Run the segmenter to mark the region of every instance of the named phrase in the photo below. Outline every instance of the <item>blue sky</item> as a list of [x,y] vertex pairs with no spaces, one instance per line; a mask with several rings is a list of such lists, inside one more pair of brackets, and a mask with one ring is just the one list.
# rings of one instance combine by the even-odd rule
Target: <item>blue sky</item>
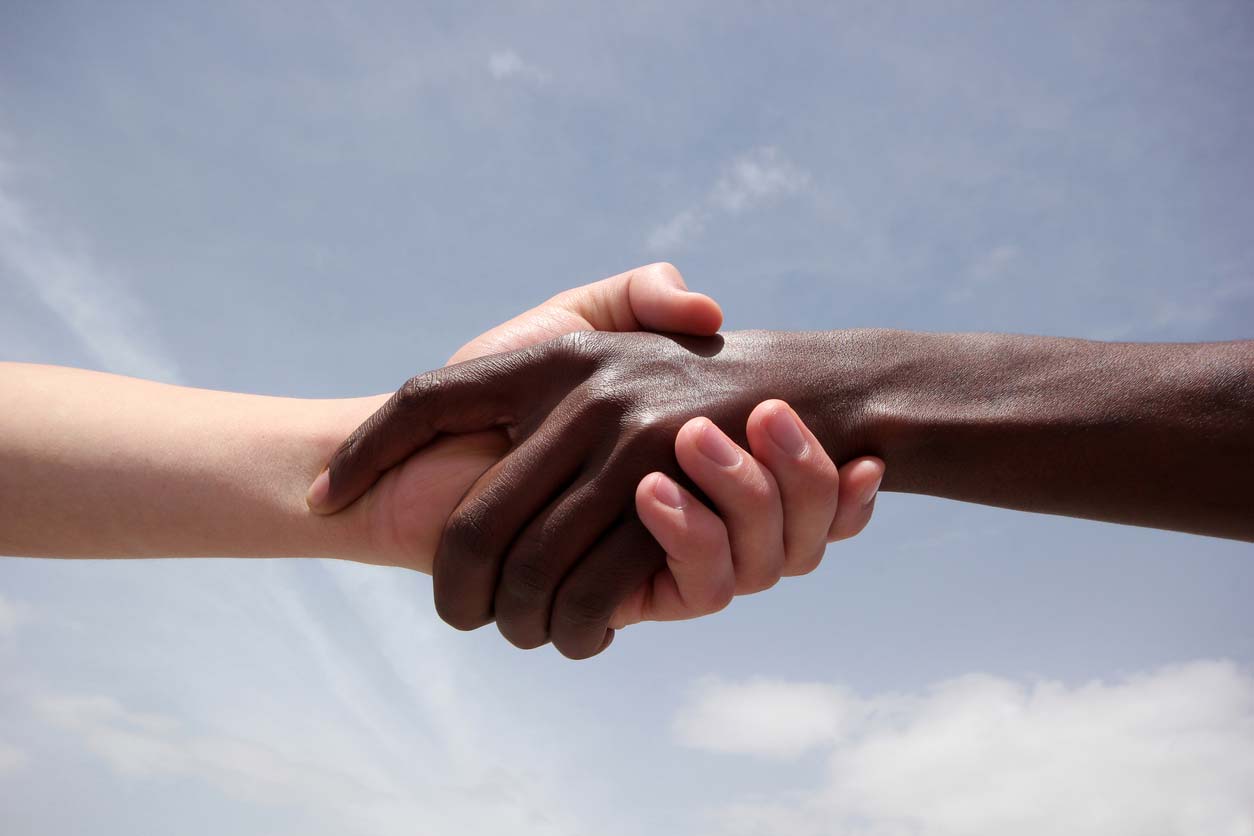
[[[1254,314],[1253,13],[1246,3],[828,4],[311,4],[0,3],[0,358],[94,367],[207,387],[313,397],[377,393],[442,362],[461,342],[558,290],[664,258],[724,305],[728,327],[996,330],[1112,339],[1191,340],[1249,337]],[[1254,827],[1254,558],[1249,545],[886,494],[867,533],[830,549],[821,569],[699,622],[630,628],[602,658],[574,665],[549,649],[523,654],[490,630],[457,634],[434,616],[427,577],[327,561],[0,562],[0,824],[8,834],[99,832],[772,834],[1247,833]]]

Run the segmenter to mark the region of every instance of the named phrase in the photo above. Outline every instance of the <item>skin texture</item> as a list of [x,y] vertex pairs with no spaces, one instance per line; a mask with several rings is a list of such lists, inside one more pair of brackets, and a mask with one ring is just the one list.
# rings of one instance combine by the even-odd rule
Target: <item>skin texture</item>
[[[579,659],[599,652],[616,607],[664,564],[664,556],[631,504],[643,476],[658,470],[682,482],[671,439],[696,414],[724,427],[742,427],[762,400],[780,396],[793,405],[833,460],[870,452],[893,464],[884,488],[1029,510],[1254,540],[1254,342],[1153,346],[983,334],[936,335],[873,330],[834,332],[735,332],[703,339],[651,334],[574,334],[518,352],[494,355],[413,378],[343,445],[332,460],[321,511],[341,509],[370,485],[377,475],[442,433],[461,433],[497,426],[508,434],[511,452],[481,477],[450,516],[433,564],[437,608],[452,625],[471,630],[496,616],[506,634],[525,644],[550,638],[564,654]],[[739,453],[712,446],[713,459],[733,467]]]
[[[334,400],[301,400],[192,389],[83,370],[0,362],[0,387],[6,406],[0,413],[0,554],[58,557],[323,556],[429,571],[446,519],[475,480],[509,448],[506,436],[496,431],[441,438],[387,473],[350,511],[327,518],[310,513],[300,494],[342,440],[387,401],[387,396]],[[790,566],[787,554],[820,550],[825,532],[808,521],[826,513],[836,535],[853,536],[866,525],[884,465],[876,459],[851,460],[838,472],[825,454],[783,458],[764,448],[762,462],[747,461],[769,480],[770,490],[748,492],[734,473],[696,472],[690,478],[720,503],[708,507],[691,496],[681,509],[664,505],[642,481],[638,504],[651,533],[667,542],[667,565],[625,601],[613,618],[616,627],[644,620],[692,618],[722,609],[736,590],[767,588]],[[670,327],[709,333],[722,321],[716,303],[689,290],[671,265],[658,263],[565,292],[462,346],[455,360],[532,343],[572,329]],[[835,512],[816,498],[838,494],[846,500]],[[739,544],[756,537],[773,547],[750,552]],[[674,439],[676,454],[686,455],[689,435]],[[782,530],[797,532],[785,541]]]
[[[768,589],[784,574],[796,575],[798,564],[816,569],[826,543],[854,537],[871,519],[874,497],[884,473],[884,463],[876,457],[860,457],[846,462],[837,470],[818,443],[795,455],[781,454],[775,445],[761,443],[765,430],[751,418],[748,435],[759,439],[752,452],[761,461],[727,471],[689,468],[705,459],[691,453],[701,433],[678,433],[674,453],[695,485],[717,499],[712,509],[691,494],[681,509],[670,508],[640,481],[636,508],[646,529],[666,548],[665,565],[621,604],[611,622],[615,628],[645,620],[681,620],[711,614],[725,608],[733,595]],[[467,343],[454,354],[448,365],[533,345],[561,335],[582,331],[669,331],[700,336],[714,335],[722,321],[721,311],[711,298],[689,291],[675,266],[661,261],[561,293]],[[402,544],[414,542],[402,534],[414,525],[412,508],[423,507],[420,498],[392,500],[387,494],[394,487],[386,475],[380,483],[381,507],[394,509],[387,522]],[[511,629],[511,620],[497,623],[505,637],[520,647],[533,648],[544,642]],[[418,547],[400,545],[395,551],[431,555],[437,543],[424,538]],[[505,435],[490,432],[470,436],[504,451]],[[762,419],[786,409],[800,424],[800,418],[783,402],[763,407]],[[742,477],[754,467],[765,471],[758,486]],[[309,505],[319,505],[317,482]],[[823,536],[824,525],[811,521],[825,516],[828,536]],[[455,441],[451,438],[436,440],[434,447]],[[813,439],[803,424],[799,430]]]

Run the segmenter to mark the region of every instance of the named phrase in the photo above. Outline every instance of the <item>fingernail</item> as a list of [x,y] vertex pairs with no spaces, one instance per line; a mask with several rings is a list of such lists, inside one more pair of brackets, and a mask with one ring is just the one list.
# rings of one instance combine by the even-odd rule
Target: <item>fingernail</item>
[[700,452],[710,460],[723,467],[732,467],[740,463],[741,459],[739,452],[719,429],[711,423],[707,422],[701,432],[697,442],[697,446]]
[[766,422],[766,429],[773,442],[786,453],[794,458],[799,456],[806,450],[806,441],[798,421],[790,409],[779,407],[769,415]]
[[667,506],[681,510],[684,506],[684,498],[677,484],[667,476],[659,473],[656,477],[652,488],[655,498]]
[[863,502],[863,506],[869,506],[876,498],[882,480],[882,476],[875,481]]
[[319,474],[314,481],[307,492],[306,501],[310,509],[317,511],[325,504],[329,493],[329,470],[324,468]]

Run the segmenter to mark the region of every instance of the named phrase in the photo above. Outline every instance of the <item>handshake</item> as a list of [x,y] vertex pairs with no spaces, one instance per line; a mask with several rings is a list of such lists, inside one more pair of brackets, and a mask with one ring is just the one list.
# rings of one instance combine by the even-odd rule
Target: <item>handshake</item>
[[390,397],[308,401],[193,389],[74,369],[0,362],[0,554],[52,557],[325,556],[432,572],[438,613],[456,628],[473,629],[492,621],[518,647],[552,643],[566,656],[584,659],[605,649],[617,628],[640,621],[690,618],[718,611],[736,594],[760,591],[817,567],[827,543],[862,531],[889,463],[887,489],[1018,509],[1254,541],[1254,341],[1140,344],[998,334],[937,334],[884,330],[718,332],[722,315],[713,300],[688,291],[674,267],[652,265],[565,293],[468,343],[446,367],[414,377]]
[[[827,414],[815,408],[841,393],[824,390],[819,336],[760,332],[717,333],[722,313],[710,298],[687,291],[676,268],[657,263],[564,293],[462,347],[447,367],[412,378],[342,444],[308,492],[309,507],[325,515],[362,501],[401,566],[431,552],[436,608],[445,621],[464,631],[492,623],[517,647],[533,648],[550,641],[569,658],[588,658],[608,646],[616,629],[640,621],[692,618],[724,609],[734,595],[768,590],[784,575],[803,575],[817,568],[828,542],[854,536],[868,523],[885,467],[879,458],[850,456],[863,451],[856,414]],[[422,541],[429,528],[412,521],[431,516],[424,476],[406,473],[419,450],[430,456],[444,443],[466,444],[468,433],[502,456],[477,477],[447,516],[436,548]],[[822,440],[789,404],[806,407]],[[849,460],[838,469],[827,451]]]

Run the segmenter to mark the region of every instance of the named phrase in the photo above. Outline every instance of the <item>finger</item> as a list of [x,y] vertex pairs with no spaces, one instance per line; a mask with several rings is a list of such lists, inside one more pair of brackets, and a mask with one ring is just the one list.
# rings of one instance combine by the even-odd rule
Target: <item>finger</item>
[[785,559],[782,574],[790,576],[805,574],[817,568],[825,551],[829,529],[837,512],[840,482],[839,471],[819,442],[787,403],[779,400],[769,400],[757,405],[747,421],[747,437],[754,457],[769,469],[779,486],[784,515],[783,532]]
[[771,587],[778,581],[785,561],[782,506],[775,480],[769,471],[735,443],[707,418],[695,418],[684,425],[676,436],[675,447],[676,457],[681,468],[706,495],[726,525],[734,564],[737,594],[757,592]]
[[704,336],[716,333],[722,322],[722,313],[717,303],[706,295],[689,291],[679,271],[670,264],[658,263],[634,269],[606,279],[560,293],[538,306],[492,329],[463,346],[449,362],[456,362],[540,342],[565,333],[584,330],[617,331],[653,330]]
[[567,658],[582,659],[598,654],[604,648],[610,619],[622,601],[665,566],[665,553],[637,516],[632,512],[605,535],[578,564],[561,584],[554,603],[549,632],[554,646]]
[[503,558],[518,534],[576,476],[585,452],[577,433],[556,415],[480,477],[449,516],[433,561],[433,592],[437,613],[449,624],[461,630],[477,629],[494,618],[494,595]]
[[431,441],[438,433],[486,430],[510,422],[519,398],[533,410],[537,392],[545,390],[544,382],[554,380],[554,369],[550,362],[564,357],[558,349],[550,345],[502,355],[495,355],[439,369],[411,378],[343,443],[310,488],[306,499],[311,509],[324,515],[338,511],[359,497],[386,471]]
[[663,621],[695,618],[724,609],[734,596],[736,578],[727,530],[722,519],[664,473],[653,473],[641,480],[636,490],[636,510],[642,523],[666,552],[666,567],[634,591],[616,610],[610,623],[615,629],[645,620]]
[[840,467],[840,496],[838,508],[828,533],[828,541],[834,542],[852,537],[861,532],[869,522],[873,512],[877,494],[885,472],[885,462],[875,457],[863,457],[846,463]]
[[672,264],[662,262],[644,266],[589,285],[571,290],[554,297],[553,302],[570,306],[582,316],[597,330],[631,331],[638,330],[665,331],[696,335],[713,335],[722,324],[722,313],[717,303],[706,295],[689,291],[681,274]]
[[613,481],[601,477],[606,468],[598,467],[584,473],[559,497],[532,519],[510,547],[502,565],[495,595],[495,616],[498,628],[505,638],[520,648],[530,649],[548,642],[552,603],[563,579],[571,569],[619,519],[628,500],[631,482],[619,489]]

